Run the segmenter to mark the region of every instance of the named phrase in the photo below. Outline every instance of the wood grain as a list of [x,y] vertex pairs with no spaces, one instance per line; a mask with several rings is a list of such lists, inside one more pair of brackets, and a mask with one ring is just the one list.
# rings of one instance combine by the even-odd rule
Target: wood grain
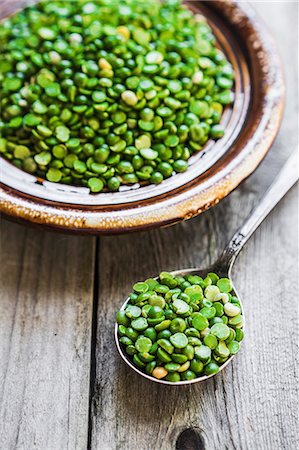
[[2,221],[1,226],[1,271],[0,334],[0,448],[4,450],[19,449],[85,449],[87,441],[88,417],[89,373],[94,253],[94,240],[89,238],[78,238],[61,236],[30,229]]
[[99,254],[99,275],[100,280],[96,356],[96,379],[92,404],[92,431],[91,448],[105,450],[147,450],[151,449],[206,450],[256,449],[261,450],[296,449],[296,364],[297,346],[296,327],[297,323],[296,298],[289,284],[297,280],[298,240],[296,225],[298,221],[297,188],[293,189],[269,217],[246,246],[236,264],[233,277],[246,309],[247,321],[247,336],[241,352],[227,369],[216,377],[204,383],[180,388],[157,385],[141,378],[124,365],[117,354],[113,339],[114,312],[128,294],[132,282],[157,274],[162,269],[169,270],[179,268],[205,266],[214,261],[225,244],[258,200],[297,143],[298,137],[296,118],[296,65],[292,64],[297,37],[291,32],[292,26],[296,29],[297,4],[293,3],[273,3],[255,3],[256,7],[266,19],[279,42],[284,60],[288,65],[287,78],[289,89],[284,123],[273,148],[256,173],[219,205],[197,218],[172,228],[127,236],[101,239],[101,248]]
[[[129,291],[132,282],[156,274],[162,269],[204,266],[214,261],[227,241],[264,192],[298,141],[297,114],[296,32],[297,8],[296,3],[258,2],[254,6],[263,15],[278,41],[287,71],[287,104],[284,122],[273,148],[255,174],[220,204],[198,218],[171,228],[125,236],[101,238],[96,252],[95,239],[62,236],[26,228],[1,221],[0,368],[0,450],[82,450],[87,447],[95,450],[295,450],[296,446],[296,372],[297,338],[296,334],[297,298],[290,286],[298,279],[298,238],[296,226],[298,222],[297,188],[291,191],[259,229],[238,258],[233,277],[246,307],[247,325],[246,339],[240,353],[229,367],[216,377],[201,384],[183,387],[158,386],[140,378],[124,365],[117,354],[113,339],[114,314]],[[88,404],[89,390],[91,394],[90,424],[88,420]],[[97,311],[92,320],[92,309]]]

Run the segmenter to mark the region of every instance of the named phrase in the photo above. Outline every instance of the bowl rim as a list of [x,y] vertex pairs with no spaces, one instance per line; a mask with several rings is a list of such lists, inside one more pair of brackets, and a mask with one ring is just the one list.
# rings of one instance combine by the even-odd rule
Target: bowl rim
[[[263,97],[263,109],[256,119],[252,130],[245,130],[248,138],[239,145],[239,150],[226,154],[211,167],[215,172],[208,170],[189,183],[186,191],[175,189],[168,194],[162,194],[145,203],[126,203],[120,204],[118,209],[113,209],[111,205],[94,206],[52,202],[28,195],[13,188],[4,182],[0,182],[0,210],[6,217],[41,225],[56,230],[87,234],[114,234],[169,225],[194,217],[217,203],[234,189],[255,170],[271,147],[280,125],[284,106],[284,94],[285,90],[281,62],[274,41],[251,6],[238,0],[216,1],[203,3],[203,7],[210,9],[231,25],[240,33],[246,31],[247,52],[260,71],[257,88],[257,93]],[[0,176],[5,165],[1,160]],[[196,9],[195,2],[189,1],[190,6]]]

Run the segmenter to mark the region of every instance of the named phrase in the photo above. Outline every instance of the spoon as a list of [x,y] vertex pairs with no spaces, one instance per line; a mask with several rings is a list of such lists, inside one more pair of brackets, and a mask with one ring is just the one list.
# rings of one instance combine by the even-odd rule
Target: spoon
[[[226,247],[218,260],[210,267],[203,269],[197,268],[180,270],[171,272],[174,276],[198,275],[204,278],[209,272],[215,272],[221,277],[226,277],[231,279],[231,271],[236,258],[245,244],[262,222],[295,183],[298,179],[298,166],[297,168],[298,157],[297,152],[294,152],[285,164],[257,207],[253,210],[240,228],[233,236]],[[125,353],[120,344],[118,338],[118,327],[116,323],[115,328],[115,339],[117,348],[123,360],[136,372],[142,376],[150,380],[161,384],[172,385],[185,385],[203,381],[217,374],[206,375],[189,380],[173,382],[155,378],[141,371],[133,364]],[[243,329],[244,331],[245,325],[244,309],[241,300],[232,281],[234,294],[238,297],[241,307],[244,322]],[[225,368],[232,360],[235,355],[232,355],[226,362],[219,367],[219,372]],[[130,299],[128,297],[120,309],[124,310]]]

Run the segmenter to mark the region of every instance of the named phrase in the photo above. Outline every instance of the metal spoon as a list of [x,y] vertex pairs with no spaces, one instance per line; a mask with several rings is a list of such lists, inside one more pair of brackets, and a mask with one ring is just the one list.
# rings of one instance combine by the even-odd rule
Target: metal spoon
[[[261,223],[295,183],[298,179],[298,155],[295,151],[288,160],[258,205],[250,214],[241,227],[234,235],[226,247],[219,259],[210,267],[203,269],[196,268],[194,269],[184,269],[172,272],[173,275],[187,275],[196,274],[204,277],[210,272],[214,272],[223,277],[231,278],[231,271],[236,258],[245,244]],[[142,376],[150,380],[161,384],[172,385],[185,385],[203,381],[215,375],[203,376],[190,380],[175,382],[158,379],[144,373],[133,364],[123,350],[119,342],[116,323],[115,328],[115,339],[117,348],[123,360],[136,372]],[[238,297],[241,305],[243,318],[244,322],[243,329],[245,324],[244,309],[241,300],[233,283],[234,294]],[[221,365],[218,373],[226,367],[233,360],[234,354],[225,363]],[[129,299],[128,297],[120,309],[125,309]]]

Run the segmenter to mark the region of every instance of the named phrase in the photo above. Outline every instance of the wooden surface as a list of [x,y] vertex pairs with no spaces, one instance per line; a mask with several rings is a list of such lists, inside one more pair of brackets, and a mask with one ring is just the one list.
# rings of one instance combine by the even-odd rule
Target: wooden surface
[[206,382],[188,387],[158,386],[140,378],[126,367],[117,355],[113,339],[114,314],[128,292],[132,281],[141,280],[164,269],[204,266],[215,260],[229,238],[261,196],[298,141],[296,92],[297,6],[295,2],[259,2],[254,5],[264,18],[277,39],[285,65],[288,90],[287,104],[283,126],[271,151],[254,175],[237,190],[213,209],[193,220],[171,228],[132,235],[97,239],[72,237],[44,232],[1,221],[0,379],[0,449],[79,450],[89,448],[93,450],[235,450],[295,450],[297,409],[296,374],[298,298],[293,286],[298,280],[298,200],[297,187],[293,189],[265,221],[238,258],[233,275],[234,281],[243,300],[247,319],[246,339],[240,353],[222,373]]
[[0,359],[1,363],[0,420],[0,448],[4,450],[17,448],[24,449],[65,449],[84,448],[86,443],[89,385],[89,371],[93,288],[92,284],[94,261],[94,241],[87,239],[74,239],[25,228],[2,221],[1,248],[1,294]]

